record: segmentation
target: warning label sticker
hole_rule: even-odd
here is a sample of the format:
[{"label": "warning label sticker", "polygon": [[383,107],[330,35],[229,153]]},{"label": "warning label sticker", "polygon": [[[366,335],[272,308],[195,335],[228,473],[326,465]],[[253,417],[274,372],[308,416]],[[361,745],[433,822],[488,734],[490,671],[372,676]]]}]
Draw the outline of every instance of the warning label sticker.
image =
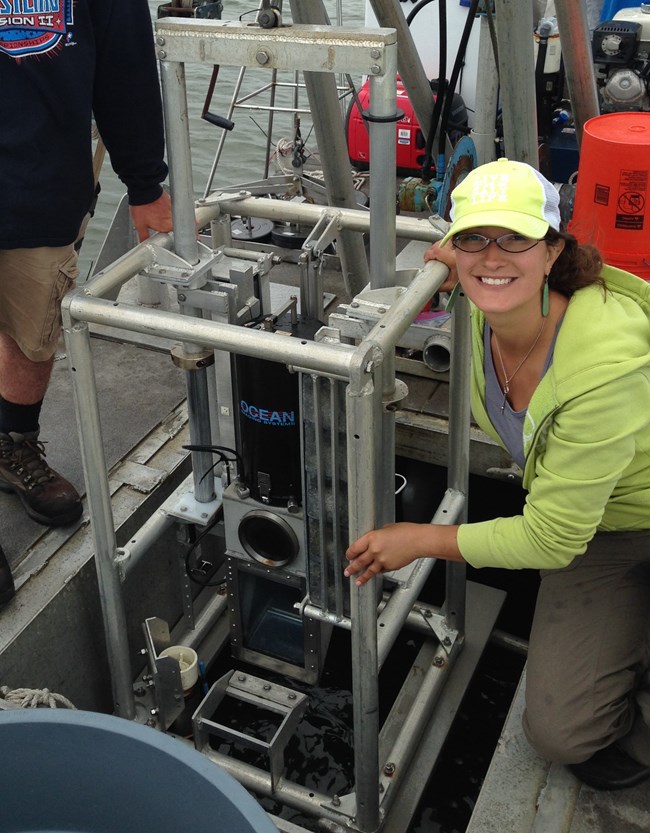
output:
[{"label": "warning label sticker", "polygon": [[398,144],[402,145],[406,145],[410,144],[411,132],[409,129],[398,128]]},{"label": "warning label sticker", "polygon": [[606,206],[609,204],[610,188],[606,185],[596,184],[594,191],[594,203]]},{"label": "warning label sticker", "polygon": [[642,170],[625,169],[620,171],[615,227],[626,231],[643,231],[647,199],[649,170]]}]

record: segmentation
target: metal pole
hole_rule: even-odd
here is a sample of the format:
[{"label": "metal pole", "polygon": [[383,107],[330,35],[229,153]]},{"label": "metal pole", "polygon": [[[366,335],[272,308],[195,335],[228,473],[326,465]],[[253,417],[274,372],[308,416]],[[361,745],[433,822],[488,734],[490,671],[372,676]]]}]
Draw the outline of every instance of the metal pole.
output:
[{"label": "metal pole", "polygon": [[195,265],[199,260],[195,221],[195,206],[190,145],[189,124],[184,63],[164,61],[165,51],[159,51],[161,80],[169,165],[169,172],[172,200],[172,213],[174,229],[174,251],[190,264]]},{"label": "metal pole", "polygon": [[370,262],[371,284],[372,289],[390,286],[394,283],[396,250],[396,148],[394,119],[396,112],[396,46],[386,49],[386,63],[383,75],[370,76],[370,117],[381,121],[370,121],[370,202],[372,209],[370,216]]},{"label": "metal pole", "polygon": [[[187,101],[184,63],[160,60],[160,64],[171,184],[174,231],[174,249],[177,254],[193,266],[199,262],[196,226]],[[209,446],[211,442],[210,405],[206,367],[190,369],[186,373],[187,398],[190,442],[194,445]],[[212,455],[208,452],[192,452],[192,460],[194,483],[194,495],[197,502],[206,503],[214,499],[213,479],[209,474],[212,464]],[[203,346],[192,342],[184,342],[183,347],[185,355],[190,359],[194,355],[201,356],[204,352]]]},{"label": "metal pole", "polygon": [[[387,603],[379,618],[381,626],[378,632],[378,662],[381,669],[389,654],[409,612],[418,601],[419,596],[435,564],[435,559],[426,558],[414,562],[407,580],[400,586],[393,590]],[[466,512],[466,496],[447,490],[431,522],[450,525],[461,522]]]},{"label": "metal pole", "polygon": [[533,3],[520,0],[495,0],[499,69],[501,88],[505,153],[508,158],[538,167],[538,146],[535,79],[534,72]]},{"label": "metal pole", "polygon": [[[305,71],[303,75],[310,104],[311,114],[318,145],[329,202],[333,206],[355,209],[358,205],[353,184],[335,76],[331,73],[320,73]],[[346,288],[352,295],[358,294],[370,281],[364,242],[360,235],[345,229],[339,235],[339,252]],[[296,24],[329,25],[329,20],[321,0],[291,0],[292,17]]]},{"label": "metal pole", "polygon": [[203,343],[215,349],[257,357],[261,355],[270,360],[344,379],[349,378],[350,366],[357,350],[349,344],[329,344],[299,339],[280,338],[272,333],[204,319],[196,319],[174,313],[125,305],[116,306],[112,301],[88,297],[79,292],[70,297],[69,308],[73,318],[91,323],[120,327],[131,332],[152,333],[165,338],[184,340],[193,336],[201,339]]},{"label": "metal pole", "polygon": [[[211,408],[207,371],[207,367],[186,371],[186,381],[190,444],[204,447],[212,445],[211,424],[210,416]],[[212,475],[213,457],[210,451],[192,451],[193,482],[194,486],[194,496],[198,503],[208,503],[215,499],[214,482],[214,476]]]},{"label": "metal pole", "polygon": [[101,437],[101,429],[90,343],[89,328],[82,322],[63,328],[66,345],[70,358],[71,376],[76,409],[81,451],[95,552],[95,558],[104,628],[104,634],[109,664],[115,714],[128,719],[135,719],[135,706],[127,632],[127,623],[121,582],[116,560],[117,550],[106,464]]},{"label": "metal pole", "polygon": [[125,580],[135,567],[172,524],[176,522],[176,519],[159,508],[146,521],[134,534],[130,536],[128,546],[120,548],[124,556],[121,562],[121,571],[122,579]]},{"label": "metal pole", "polygon": [[[448,488],[467,497],[469,488],[470,419],[470,394],[471,338],[469,303],[461,291],[454,307],[451,352],[451,375],[449,413],[449,445]],[[464,563],[449,562],[446,566],[446,594],[444,608],[447,625],[463,635],[465,628],[466,567]],[[467,507],[466,502],[456,522],[461,523],[467,522]]]},{"label": "metal pole", "polygon": [[498,105],[499,81],[489,24],[486,15],[482,14],[479,19],[479,46],[475,120],[470,134],[475,144],[477,153],[477,160],[479,165],[492,161],[496,158],[496,117]]},{"label": "metal pole", "polygon": [[381,410],[381,440],[377,448],[378,459],[377,468],[379,475],[379,483],[383,485],[381,492],[378,496],[378,527],[395,521],[395,454],[388,451],[395,448],[395,407],[388,407],[397,400],[395,370],[395,352],[393,348],[383,356],[382,369],[383,406]]},{"label": "metal pole", "polygon": [[[419,56],[412,35],[401,7],[393,0],[370,0],[370,4],[380,26],[394,28],[397,32],[398,52],[397,65],[401,79],[407,92],[422,133],[426,140],[431,125],[434,103],[430,84]],[[437,148],[439,128],[432,145]]]},{"label": "metal pole", "polygon": [[[168,311],[141,308],[126,304],[117,306],[110,300],[95,297],[87,291],[88,283],[83,289],[69,294],[63,303],[64,313],[72,319],[122,328],[132,332],[145,332],[172,339],[185,340],[193,338],[215,349],[255,356],[262,354],[270,360],[344,379],[349,378],[357,350],[350,345],[325,343],[294,339],[279,339],[271,333],[204,319],[193,319]],[[433,296],[445,278],[448,269],[442,264],[433,260],[416,273],[407,291],[401,294],[369,336],[369,341],[384,353],[392,349],[414,319],[426,300]],[[105,278],[110,286],[110,269]]]},{"label": "metal pole", "polygon": [[[377,629],[377,578],[360,589],[352,576],[350,583],[351,617],[352,624],[351,637],[356,809],[356,827],[363,833],[371,833],[379,828],[379,719]],[[349,523],[351,541],[376,526],[375,500],[376,468],[376,445],[379,439],[379,425],[373,420],[375,404],[375,391],[369,381],[360,391],[352,391],[352,385],[348,387],[346,408],[348,445]]]},{"label": "metal pole", "polygon": [[[213,196],[219,200],[219,206],[207,200],[197,213],[200,223],[207,222],[219,211],[242,216],[252,216],[287,222],[302,223],[313,226],[324,216],[328,219],[335,216],[338,224],[343,228],[366,232],[370,230],[372,212],[339,208],[334,208],[260,197],[243,198],[223,192],[217,193]],[[394,195],[391,205],[394,227],[393,234],[399,237],[428,242],[433,242],[442,238],[445,234],[442,230],[435,227],[426,219],[420,219],[413,217],[395,217]]]},{"label": "metal pole", "polygon": [[[207,180],[204,192],[204,199],[211,191],[217,167],[221,157],[228,131],[224,129],[222,129],[217,148]],[[226,117],[229,120],[231,120],[245,75],[246,67],[242,66],[240,69]]]},{"label": "metal pole", "polygon": [[596,81],[590,43],[589,28],[585,3],[572,0],[556,0],[556,13],[562,48],[562,56],[565,64],[567,84],[569,88],[578,146],[581,142],[584,123],[589,119],[600,114]]},{"label": "metal pole", "polygon": [[273,68],[269,102],[269,107],[267,123],[266,149],[264,171],[264,179],[269,178],[273,127],[274,123],[275,105],[277,90],[277,70]]}]

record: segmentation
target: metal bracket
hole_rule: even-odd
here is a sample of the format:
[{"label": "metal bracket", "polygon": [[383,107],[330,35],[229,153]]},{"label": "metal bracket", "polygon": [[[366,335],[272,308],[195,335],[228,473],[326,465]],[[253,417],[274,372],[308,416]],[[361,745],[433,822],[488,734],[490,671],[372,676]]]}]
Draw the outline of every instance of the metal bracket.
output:
[{"label": "metal bracket", "polygon": [[181,681],[180,665],[173,657],[159,657],[159,653],[170,645],[170,634],[168,624],[163,620],[156,617],[152,617],[145,620],[143,625],[149,668],[151,673],[156,706],[155,713],[162,729],[166,730],[182,712],[184,708],[184,696]]},{"label": "metal bracket", "polygon": [[426,624],[430,629],[440,644],[440,648],[449,656],[459,636],[459,632],[449,627],[443,614],[435,613],[428,609],[423,609],[415,605],[414,612],[419,613]]},{"label": "metal bracket", "polygon": [[[231,671],[222,677],[213,685],[193,716],[195,746],[200,752],[209,747],[209,736],[213,735],[268,755],[270,767],[271,784],[273,792],[284,772],[284,749],[307,708],[308,700],[306,695],[239,671]],[[282,719],[272,738],[268,742],[214,721],[215,713],[226,696],[280,715]]]},{"label": "metal bracket", "polygon": [[321,255],[337,237],[341,229],[340,212],[336,213],[328,212],[322,214],[307,237],[302,247],[303,250],[310,250],[316,255]]},{"label": "metal bracket", "polygon": [[206,207],[219,206],[220,204],[225,202],[230,203],[247,199],[253,195],[251,191],[241,189],[236,192],[218,191],[212,192],[209,196],[199,199],[197,203],[199,207]]},{"label": "metal bracket", "polygon": [[187,523],[194,523],[204,526],[210,522],[220,507],[222,502],[223,486],[220,478],[214,478],[215,499],[205,503],[196,501],[193,491],[193,477],[191,473],[160,507],[160,511],[177,518]]},{"label": "metal bracket", "polygon": [[258,25],[262,28],[267,29],[282,27],[282,0],[262,0],[261,8],[258,14],[257,21]]},{"label": "metal bracket", "polygon": [[206,351],[199,353],[190,353],[185,350],[183,345],[175,345],[171,350],[171,358],[174,365],[179,368],[188,371],[193,371],[200,370],[206,367],[214,364],[214,353]]},{"label": "metal bracket", "polygon": [[392,391],[388,394],[384,394],[382,402],[383,402],[384,411],[387,412],[395,411],[401,402],[402,402],[408,397],[408,387],[406,383],[399,379],[395,379],[395,385]]},{"label": "metal bracket", "polygon": [[152,245],[154,256],[153,260],[144,270],[143,275],[159,282],[185,288],[196,289],[202,287],[212,276],[212,267],[224,257],[221,250],[213,250],[204,244],[197,242],[199,260],[197,264],[191,264],[175,253],[162,247]]}]

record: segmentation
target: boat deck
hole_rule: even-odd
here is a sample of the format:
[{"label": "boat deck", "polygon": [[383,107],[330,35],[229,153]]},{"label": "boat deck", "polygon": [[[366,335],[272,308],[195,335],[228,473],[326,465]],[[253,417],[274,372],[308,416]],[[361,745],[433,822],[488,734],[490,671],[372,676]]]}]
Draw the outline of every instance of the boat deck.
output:
[{"label": "boat deck", "polygon": [[627,790],[601,792],[580,784],[565,767],[548,763],[536,755],[526,740],[521,725],[521,718],[524,710],[525,670],[521,680],[479,796],[474,812],[466,833],[559,833],[646,833],[650,828],[650,786],[648,782]]},{"label": "boat deck", "polygon": [[[185,382],[183,374],[176,369],[167,354],[101,338],[93,338],[93,352],[96,381],[101,410],[107,468],[110,469],[177,407],[185,398]],[[41,438],[46,442],[47,463],[70,480],[83,495],[84,481],[68,359],[62,339],[57,352],[52,377],[41,416]],[[70,528],[51,531],[26,516],[17,496],[11,493],[0,492],[0,542],[12,568],[19,588],[27,579],[32,569],[40,568],[40,564],[30,564],[35,548],[47,538],[62,543],[84,520]]]}]

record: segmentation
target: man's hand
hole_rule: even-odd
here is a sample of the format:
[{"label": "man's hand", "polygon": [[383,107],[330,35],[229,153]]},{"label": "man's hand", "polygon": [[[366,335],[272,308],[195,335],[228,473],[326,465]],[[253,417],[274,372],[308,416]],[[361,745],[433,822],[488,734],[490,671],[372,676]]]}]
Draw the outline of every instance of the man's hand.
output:
[{"label": "man's hand", "polygon": [[140,243],[149,238],[150,229],[156,232],[172,232],[172,213],[170,195],[164,191],[161,196],[153,202],[144,205],[130,206],[131,217]]}]

